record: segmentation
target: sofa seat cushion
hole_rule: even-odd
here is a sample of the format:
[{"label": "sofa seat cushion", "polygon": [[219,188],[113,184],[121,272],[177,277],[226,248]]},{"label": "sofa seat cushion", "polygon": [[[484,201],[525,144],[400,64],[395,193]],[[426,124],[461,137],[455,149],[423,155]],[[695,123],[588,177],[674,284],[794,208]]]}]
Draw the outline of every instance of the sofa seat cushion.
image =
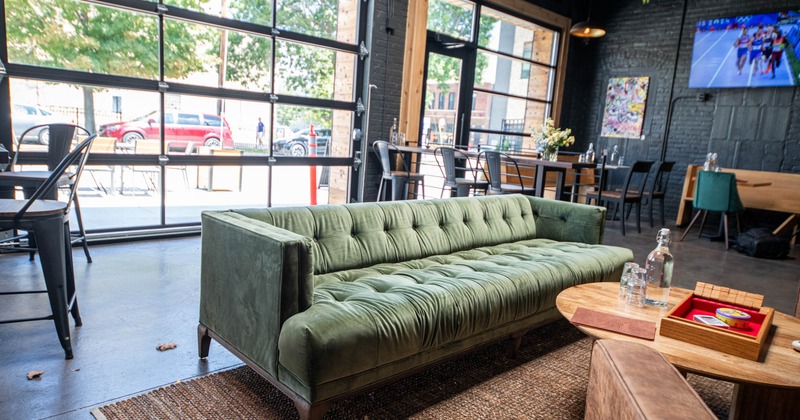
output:
[{"label": "sofa seat cushion", "polygon": [[622,265],[634,257],[630,250],[615,247],[553,241],[546,239],[531,239],[398,263],[379,264],[368,268],[347,270],[315,277],[314,301],[310,308],[289,318],[282,327],[279,342],[279,361],[298,381],[311,388],[320,384],[358,374],[495,328],[552,308],[559,292],[578,283],[618,280]]}]

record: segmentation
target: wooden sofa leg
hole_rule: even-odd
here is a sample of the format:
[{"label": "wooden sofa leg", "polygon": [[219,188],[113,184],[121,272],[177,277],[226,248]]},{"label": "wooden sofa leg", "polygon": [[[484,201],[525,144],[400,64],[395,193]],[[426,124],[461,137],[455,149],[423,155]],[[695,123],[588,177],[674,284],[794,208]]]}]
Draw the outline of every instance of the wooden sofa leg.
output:
[{"label": "wooden sofa leg", "polygon": [[298,397],[299,398],[294,398],[294,403],[301,420],[320,420],[330,407],[330,403],[325,402],[313,405],[312,405]]},{"label": "wooden sofa leg", "polygon": [[511,358],[515,359],[518,357],[522,339],[525,333],[516,333],[511,336],[509,344],[510,356]]},{"label": "wooden sofa leg", "polygon": [[198,324],[198,352],[200,358],[205,358],[209,355],[209,351],[211,340],[211,338],[208,334],[208,329],[204,326],[202,324]]}]

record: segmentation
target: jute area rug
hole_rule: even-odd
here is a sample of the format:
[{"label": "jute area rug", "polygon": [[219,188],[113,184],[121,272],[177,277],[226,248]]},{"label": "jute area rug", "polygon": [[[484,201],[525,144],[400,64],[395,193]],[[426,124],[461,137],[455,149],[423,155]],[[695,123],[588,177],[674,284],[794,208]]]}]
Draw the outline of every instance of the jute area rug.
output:
[{"label": "jute area rug", "polygon": [[[528,333],[523,339],[520,357],[510,359],[506,342],[495,344],[368,393],[362,394],[335,404],[325,417],[330,419],[439,418],[502,418],[583,419],[592,341],[566,321],[560,321]],[[298,417],[292,402],[247,366],[171,385],[125,400],[93,410],[92,414],[98,419],[288,419]],[[731,402],[732,384],[689,374],[688,381],[719,418],[727,418]]]}]

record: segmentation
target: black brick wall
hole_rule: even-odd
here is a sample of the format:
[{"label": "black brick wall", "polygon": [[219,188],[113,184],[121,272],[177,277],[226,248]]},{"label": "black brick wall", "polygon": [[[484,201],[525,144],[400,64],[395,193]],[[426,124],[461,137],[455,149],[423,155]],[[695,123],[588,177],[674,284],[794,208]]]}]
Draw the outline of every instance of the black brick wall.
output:
[{"label": "black brick wall", "polygon": [[[375,0],[374,11],[369,30],[371,35],[369,70],[369,83],[378,86],[372,91],[367,142],[367,167],[364,197],[364,201],[375,201],[381,176],[380,165],[370,145],[376,140],[387,140],[394,118],[399,118],[402,84],[405,40],[408,5],[407,0]],[[393,4],[393,11],[387,8],[389,3]],[[387,26],[392,29],[387,31]]]},{"label": "black brick wall", "polygon": [[[683,2],[679,0],[652,0],[646,6],[639,0],[614,0],[595,5],[591,20],[601,24],[609,33],[604,37],[585,44],[583,40],[571,39],[561,126],[574,128],[577,139],[576,150],[585,150],[591,141],[597,149],[610,148],[619,143],[627,163],[639,159],[658,160],[665,146],[667,160],[678,161],[668,193],[667,214],[674,220],[687,164],[702,164],[708,152],[718,152],[722,166],[784,172],[800,172],[800,90],[794,87],[745,89],[688,89],[688,82],[696,21],[711,18],[763,13],[800,8],[800,1],[758,0],[688,0],[683,39],[678,47]],[[651,77],[644,127],[645,141],[599,138],[605,91],[609,77],[646,76]],[[668,140],[664,141],[671,89],[675,102]],[[709,94],[709,100],[701,103],[693,98],[702,92]],[[578,7],[576,16],[583,20],[585,9]],[[677,68],[674,72],[676,48],[679,55]]]}]

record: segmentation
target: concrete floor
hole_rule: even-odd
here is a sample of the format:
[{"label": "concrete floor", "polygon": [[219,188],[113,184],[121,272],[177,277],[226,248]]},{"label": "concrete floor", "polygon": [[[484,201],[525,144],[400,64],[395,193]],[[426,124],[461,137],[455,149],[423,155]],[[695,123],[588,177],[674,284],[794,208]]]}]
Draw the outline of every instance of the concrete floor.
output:
[{"label": "concrete floor", "polygon": [[[0,418],[62,418],[91,419],[90,409],[162,386],[239,365],[239,360],[213,342],[209,359],[197,359],[195,330],[198,317],[200,237],[91,246],[94,262],[88,265],[80,249],[75,252],[75,266],[83,324],[80,328],[72,327],[75,358],[65,362],[51,321],[0,325]],[[731,250],[726,252],[722,243],[690,235],[685,242],[674,242],[671,248],[675,257],[674,285],[691,289],[698,280],[765,294],[765,304],[783,312],[794,313],[800,276],[799,246],[794,249],[792,259],[779,261],[754,259]],[[37,287],[42,283],[39,262],[29,262],[25,254],[0,255],[1,290]],[[605,243],[634,249],[636,261],[642,263],[655,244],[656,229],[644,228],[642,234],[635,233],[635,226],[630,222],[627,237],[619,234],[619,222],[607,222]],[[49,309],[44,295],[0,297],[0,319],[47,313]],[[175,350],[160,352],[154,350],[157,344],[171,341],[178,344]],[[46,372],[39,380],[26,380],[26,372],[40,369]],[[675,240],[681,231],[673,230]]]}]

